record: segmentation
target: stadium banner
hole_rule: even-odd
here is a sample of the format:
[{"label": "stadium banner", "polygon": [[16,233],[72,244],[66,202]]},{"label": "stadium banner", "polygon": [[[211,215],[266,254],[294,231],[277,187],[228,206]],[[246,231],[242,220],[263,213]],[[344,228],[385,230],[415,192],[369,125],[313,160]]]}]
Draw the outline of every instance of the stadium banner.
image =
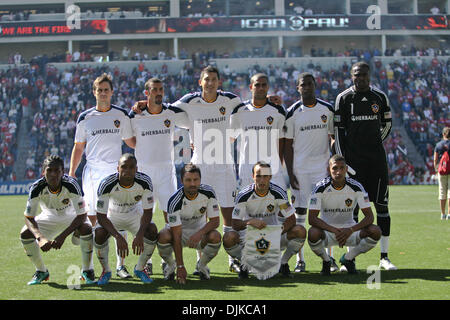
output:
[{"label": "stadium banner", "polygon": [[450,15],[380,15],[380,24],[373,24],[373,16],[365,15],[321,15],[319,16],[265,16],[217,17],[189,18],[158,18],[81,20],[76,23],[71,19],[55,21],[34,21],[0,22],[0,38],[11,37],[84,35],[106,34],[139,34],[162,33],[218,32],[265,31],[299,31],[362,30],[450,30],[449,23]]},{"label": "stadium banner", "polygon": [[28,195],[31,185],[35,182],[32,180],[26,180],[28,181],[8,182],[0,182],[0,196],[3,195]]}]

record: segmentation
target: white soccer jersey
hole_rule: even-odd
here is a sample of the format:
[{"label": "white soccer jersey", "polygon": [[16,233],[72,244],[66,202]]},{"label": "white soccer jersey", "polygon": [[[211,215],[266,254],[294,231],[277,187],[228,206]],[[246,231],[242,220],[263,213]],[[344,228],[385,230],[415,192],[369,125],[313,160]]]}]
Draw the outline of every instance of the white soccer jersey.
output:
[{"label": "white soccer jersey", "polygon": [[198,190],[198,194],[196,198],[192,200],[187,198],[184,192],[184,188],[182,186],[170,199],[168,205],[168,222],[170,227],[182,225],[183,232],[192,232],[197,231],[205,225],[210,218],[219,217],[219,208],[215,193],[211,186],[207,185],[201,184]]},{"label": "white soccer jersey", "polygon": [[230,127],[230,116],[235,107],[241,104],[240,98],[232,93],[217,90],[217,99],[213,102],[209,103],[202,99],[201,92],[197,92],[185,95],[181,99],[174,103],[174,105],[186,112],[189,118],[189,123],[191,140],[194,145],[194,153],[192,159],[192,163],[197,164],[205,163],[210,164],[214,163],[221,164],[234,164],[231,155],[231,144],[229,140],[230,136],[227,136],[227,131]]},{"label": "white soccer jersey", "polygon": [[174,136],[175,126],[184,128],[188,128],[189,125],[187,116],[185,112],[178,108],[170,105],[163,104],[162,111],[158,114],[150,114],[147,109],[140,114],[136,114],[131,111],[130,115],[133,134],[136,138],[136,143],[135,154],[139,165],[147,165],[155,166],[161,164],[173,163],[174,159]]},{"label": "white soccer jersey", "polygon": [[114,215],[124,215],[128,213],[135,212],[141,208],[137,205],[142,201],[142,207],[144,210],[153,208],[153,189],[150,177],[142,173],[137,172],[132,186],[127,188],[123,187],[119,184],[119,174],[117,173],[110,175],[103,180],[100,185],[98,191],[98,198],[96,206],[96,211],[103,214]]},{"label": "white soccer jersey", "polygon": [[108,165],[106,166],[116,165],[122,153],[122,140],[128,139],[132,137],[132,133],[130,119],[126,110],[113,105],[107,112],[98,111],[95,107],[87,110],[78,116],[75,138],[75,142],[86,142],[86,146],[85,151],[87,163],[95,166],[99,166]]},{"label": "white soccer jersey", "polygon": [[244,221],[256,218],[263,220],[268,225],[279,225],[278,214],[281,213],[283,217],[287,218],[295,213],[295,209],[290,205],[286,192],[276,184],[270,183],[269,190],[266,196],[259,196],[255,191],[255,184],[251,184],[240,191],[236,198],[236,204],[233,211],[232,218],[235,219]]},{"label": "white soccer jersey", "polygon": [[[264,161],[278,168],[277,171],[281,169],[281,164],[278,152],[278,140],[284,137],[284,130],[286,113],[283,107],[267,102],[263,107],[256,107],[248,100],[234,109],[230,117],[231,128],[235,130],[238,134],[233,137],[241,136],[241,148],[239,164],[239,172],[241,173],[244,166],[253,165],[259,161]],[[272,161],[277,161],[276,165]]]},{"label": "white soccer jersey", "polygon": [[311,195],[309,210],[320,210],[320,218],[328,224],[338,228],[351,227],[357,223],[353,220],[353,211],[357,204],[362,209],[370,207],[370,203],[368,195],[361,184],[355,180],[350,178],[346,178],[345,186],[339,190],[335,189],[332,185],[332,181],[330,176],[317,183]]},{"label": "white soccer jersey", "polygon": [[45,177],[43,177],[35,182],[30,189],[26,209],[24,215],[28,217],[34,217],[39,214],[37,210],[40,204],[41,210],[56,216],[61,216],[69,214],[75,214],[80,215],[86,213],[85,207],[85,203],[83,199],[83,193],[80,186],[75,179],[67,175],[63,175],[62,180],[62,186],[60,192],[54,193],[49,190]]},{"label": "white soccer jersey", "polygon": [[317,99],[317,103],[311,107],[304,106],[301,101],[294,103],[288,110],[286,121],[286,130],[285,139],[294,139],[293,144],[294,157],[293,164],[294,172],[301,173],[322,172],[326,169],[327,163],[330,157],[329,142],[329,135],[334,134],[333,119],[333,110],[332,105],[322,100]]}]

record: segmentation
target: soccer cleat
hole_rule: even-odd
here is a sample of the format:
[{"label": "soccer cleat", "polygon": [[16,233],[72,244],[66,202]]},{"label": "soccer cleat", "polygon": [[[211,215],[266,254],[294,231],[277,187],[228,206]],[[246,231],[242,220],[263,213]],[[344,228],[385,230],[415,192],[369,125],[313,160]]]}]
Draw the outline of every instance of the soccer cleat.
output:
[{"label": "soccer cleat", "polygon": [[248,279],[249,277],[249,273],[247,269],[242,265],[240,267],[240,271],[238,277],[238,278],[242,280],[243,279]]},{"label": "soccer cleat", "polygon": [[103,271],[97,282],[98,285],[104,285],[108,284],[111,277],[112,276],[111,271],[106,272],[104,271]]},{"label": "soccer cleat", "polygon": [[164,267],[163,271],[164,279],[165,280],[171,281],[175,279],[175,273],[176,265],[175,263],[171,265],[167,264],[168,263],[163,263]]},{"label": "soccer cleat", "polygon": [[289,267],[288,263],[284,263],[286,264],[281,264],[279,271],[279,273],[281,273],[283,277],[292,277]]},{"label": "soccer cleat", "polygon": [[[336,263],[335,259],[332,257],[330,257],[331,261],[330,259],[331,264],[330,269],[331,272],[337,272],[335,271],[339,270],[339,268]],[[344,266],[343,266],[344,268],[346,267]]]},{"label": "soccer cleat", "polygon": [[44,271],[36,271],[31,280],[31,281],[28,282],[27,285],[33,285],[40,284],[44,281],[50,280],[49,279],[49,273],[48,271],[42,272]]},{"label": "soccer cleat", "polygon": [[441,214],[441,220],[448,220],[448,216],[450,215]]},{"label": "soccer cleat", "polygon": [[95,284],[95,275],[94,270],[90,269],[91,270],[86,270],[82,271],[81,276],[81,280],[85,281],[86,284]]},{"label": "soccer cleat", "polygon": [[331,268],[332,262],[331,260],[329,261],[323,261],[322,266],[322,270],[320,272],[321,275],[327,276],[331,275]]},{"label": "soccer cleat", "polygon": [[294,271],[295,273],[304,272],[306,271],[306,265],[305,261],[301,261],[303,260],[299,261],[298,261],[294,269]]},{"label": "soccer cleat", "polygon": [[239,273],[240,271],[240,266],[238,260],[234,259],[232,263],[229,266],[229,272],[235,273]]},{"label": "soccer cleat", "polygon": [[140,278],[143,283],[152,283],[153,281],[146,272],[144,268],[144,270],[136,270],[136,266],[134,269],[134,273],[136,276],[136,277]]},{"label": "soccer cleat", "polygon": [[386,258],[381,259],[380,262],[379,266],[380,268],[384,268],[386,270],[397,270],[397,267],[394,265],[393,265],[391,261],[386,257]]},{"label": "soccer cleat", "polygon": [[153,275],[153,267],[151,262],[148,262],[145,266],[144,268],[145,272],[149,275]]},{"label": "soccer cleat", "polygon": [[205,265],[197,264],[198,269],[200,278],[200,280],[210,280],[210,272],[209,268]]},{"label": "soccer cleat", "polygon": [[351,274],[356,274],[358,273],[356,269],[355,262],[354,260],[347,260],[345,259],[345,255],[344,253],[340,259],[340,263],[346,267],[348,273]]},{"label": "soccer cleat", "polygon": [[119,269],[116,270],[116,275],[122,279],[132,278],[132,274],[131,276],[124,265],[122,266],[120,266]]}]

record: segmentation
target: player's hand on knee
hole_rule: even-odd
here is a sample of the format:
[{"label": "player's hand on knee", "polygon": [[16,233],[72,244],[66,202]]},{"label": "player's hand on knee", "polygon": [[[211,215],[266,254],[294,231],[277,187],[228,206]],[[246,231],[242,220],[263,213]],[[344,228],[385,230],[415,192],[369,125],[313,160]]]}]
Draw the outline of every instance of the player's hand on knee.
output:
[{"label": "player's hand on knee", "polygon": [[52,247],[52,242],[47,239],[43,237],[41,237],[38,242],[40,249],[44,252],[45,252],[49,251]]},{"label": "player's hand on knee", "polygon": [[187,243],[188,247],[191,248],[196,248],[199,242],[200,240],[201,242],[202,235],[197,233],[196,233],[190,237]]},{"label": "player's hand on knee", "polygon": [[348,239],[352,233],[352,231],[348,228],[342,228],[344,229],[339,229],[339,231],[340,232],[336,233],[336,239],[338,242],[340,247],[343,247]]},{"label": "player's hand on knee", "polygon": [[144,244],[143,237],[135,237],[132,244],[133,253],[136,255],[141,255],[144,250]]},{"label": "player's hand on knee", "polygon": [[63,246],[65,239],[65,237],[64,237],[59,236],[55,238],[51,243],[51,247],[57,250],[61,248]]},{"label": "player's hand on knee", "polygon": [[117,242],[117,252],[120,257],[123,258],[127,257],[129,253],[128,246],[127,242],[126,241],[123,237],[119,235],[120,236],[116,238]]}]

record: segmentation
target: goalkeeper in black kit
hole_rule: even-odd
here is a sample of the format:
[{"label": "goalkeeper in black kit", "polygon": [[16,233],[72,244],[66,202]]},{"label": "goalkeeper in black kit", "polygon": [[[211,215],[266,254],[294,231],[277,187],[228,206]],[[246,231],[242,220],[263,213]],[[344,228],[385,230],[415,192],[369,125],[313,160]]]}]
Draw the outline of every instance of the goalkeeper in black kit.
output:
[{"label": "goalkeeper in black kit", "polygon": [[[349,172],[353,178],[360,182],[368,193],[370,201],[374,203],[377,215],[377,223],[383,233],[380,242],[381,253],[380,267],[389,270],[397,270],[388,257],[389,238],[391,221],[388,208],[388,171],[386,155],[382,142],[387,138],[391,130],[392,120],[388,98],[384,92],[370,85],[370,66],[364,62],[358,62],[351,67],[351,76],[354,85],[341,93],[336,97],[334,122],[335,130],[335,139],[334,149],[337,154],[344,156],[349,167]],[[355,208],[355,220],[357,217],[359,208]]]}]

